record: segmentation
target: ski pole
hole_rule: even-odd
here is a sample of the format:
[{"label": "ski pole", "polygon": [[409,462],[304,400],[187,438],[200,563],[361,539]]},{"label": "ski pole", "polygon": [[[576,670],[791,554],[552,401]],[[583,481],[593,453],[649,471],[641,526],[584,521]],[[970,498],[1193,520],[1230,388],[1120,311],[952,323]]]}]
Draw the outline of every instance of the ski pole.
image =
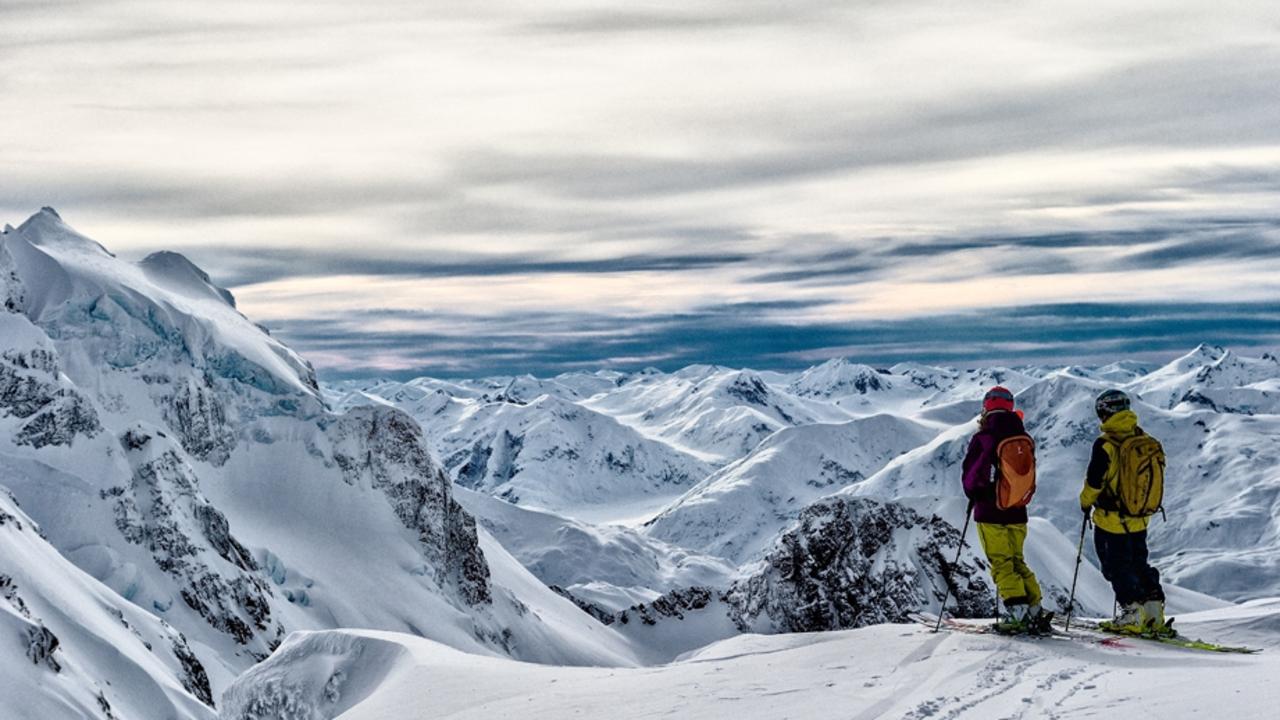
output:
[{"label": "ski pole", "polygon": [[[952,564],[952,570],[959,564],[965,542],[968,527],[973,507],[973,500],[970,500],[966,509],[966,515],[962,530],[955,560]],[[941,626],[946,603],[949,598],[951,584],[944,573],[944,582],[946,585],[946,589],[942,603],[939,609],[939,613],[938,620],[933,632],[938,632]]]},{"label": "ski pole", "polygon": [[1067,612],[1064,623],[1064,632],[1069,631],[1069,626],[1074,607],[1074,597],[1080,566],[1082,559],[1083,548],[1086,531],[1090,518],[1086,515],[1082,520],[1082,526],[1078,546],[1074,572]]}]

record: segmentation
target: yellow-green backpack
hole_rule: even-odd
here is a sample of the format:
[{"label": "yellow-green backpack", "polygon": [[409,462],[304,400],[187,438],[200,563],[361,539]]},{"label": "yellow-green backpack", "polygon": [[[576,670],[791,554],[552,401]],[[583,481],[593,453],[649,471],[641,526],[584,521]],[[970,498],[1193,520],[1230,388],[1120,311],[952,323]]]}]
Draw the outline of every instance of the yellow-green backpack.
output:
[{"label": "yellow-green backpack", "polygon": [[1117,470],[1108,489],[1116,501],[1121,514],[1133,517],[1149,517],[1162,509],[1164,477],[1166,462],[1164,450],[1157,439],[1139,430],[1137,434],[1118,441],[1114,437],[1112,441],[1116,448],[1115,459]]}]

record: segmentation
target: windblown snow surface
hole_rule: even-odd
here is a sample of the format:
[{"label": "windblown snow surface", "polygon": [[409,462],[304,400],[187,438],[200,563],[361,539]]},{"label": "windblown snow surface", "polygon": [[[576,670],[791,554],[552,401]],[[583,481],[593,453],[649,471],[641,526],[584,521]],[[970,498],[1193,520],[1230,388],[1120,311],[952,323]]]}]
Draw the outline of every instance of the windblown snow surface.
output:
[{"label": "windblown snow surface", "polygon": [[[1280,667],[1280,603],[1262,602],[1188,615],[1181,620],[1187,632],[1265,648],[1259,656],[1213,655],[1134,640],[1098,643],[1053,639],[1015,639],[932,630],[914,624],[885,624],[846,631],[769,636],[742,635],[704,647],[669,664],[647,668],[554,668],[466,654],[430,641],[386,633],[347,631],[294,634],[273,658],[244,675],[224,698],[224,718],[271,717],[426,720],[440,718],[556,720],[563,718],[647,718],[668,717],[743,720],[790,718],[906,719],[1131,717],[1136,718],[1272,718],[1280,695],[1275,682]],[[276,712],[289,706],[293,715]]]},{"label": "windblown snow surface", "polygon": [[[1280,538],[1280,361],[1204,345],[1161,367],[1121,360],[1101,367],[940,368],[909,362],[882,369],[839,358],[797,374],[717,367],[464,379],[366,380],[320,385],[306,360],[240,313],[231,295],[185,257],[169,252],[126,263],[46,209],[0,239],[0,718],[213,718],[229,720],[466,717],[1069,717],[1094,715],[1271,717],[1279,621]],[[957,563],[964,509],[958,471],[984,389],[997,382],[1013,387],[1040,450],[1040,477],[1026,554],[1053,608],[1066,610],[1081,524],[1075,498],[1096,430],[1091,401],[1104,387],[1123,387],[1170,455],[1167,515],[1151,528],[1152,553],[1186,634],[1264,648],[1256,657],[1209,655],[1132,641],[1107,645],[928,632],[904,621],[921,610],[981,619],[995,613],[993,589],[971,525]],[[1082,617],[1110,614],[1112,596],[1086,541],[1073,610]]]}]

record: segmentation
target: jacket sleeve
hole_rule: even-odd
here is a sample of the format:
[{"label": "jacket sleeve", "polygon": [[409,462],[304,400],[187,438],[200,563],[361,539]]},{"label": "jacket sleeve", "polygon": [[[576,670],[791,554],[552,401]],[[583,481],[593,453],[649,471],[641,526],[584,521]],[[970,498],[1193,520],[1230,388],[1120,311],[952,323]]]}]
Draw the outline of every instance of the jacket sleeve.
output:
[{"label": "jacket sleeve", "polygon": [[992,484],[991,475],[993,443],[991,437],[983,433],[977,433],[971,440],[963,464],[963,485],[966,496],[972,500],[980,500],[989,494]]},{"label": "jacket sleeve", "polygon": [[1098,438],[1094,444],[1090,461],[1086,473],[1085,483],[1080,495],[1080,501],[1081,507],[1086,509],[1092,507],[1101,493],[1104,479],[1109,468],[1110,459],[1105,450],[1103,438]]}]

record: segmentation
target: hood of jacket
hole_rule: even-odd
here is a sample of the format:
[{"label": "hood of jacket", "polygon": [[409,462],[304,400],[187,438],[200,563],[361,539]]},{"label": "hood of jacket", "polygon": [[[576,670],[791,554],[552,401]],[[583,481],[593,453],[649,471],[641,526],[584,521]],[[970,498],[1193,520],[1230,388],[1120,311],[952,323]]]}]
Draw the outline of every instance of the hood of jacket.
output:
[{"label": "hood of jacket", "polygon": [[1124,437],[1132,435],[1137,431],[1138,425],[1138,418],[1135,412],[1131,410],[1124,410],[1113,415],[1101,424],[1101,430],[1105,435]]}]

